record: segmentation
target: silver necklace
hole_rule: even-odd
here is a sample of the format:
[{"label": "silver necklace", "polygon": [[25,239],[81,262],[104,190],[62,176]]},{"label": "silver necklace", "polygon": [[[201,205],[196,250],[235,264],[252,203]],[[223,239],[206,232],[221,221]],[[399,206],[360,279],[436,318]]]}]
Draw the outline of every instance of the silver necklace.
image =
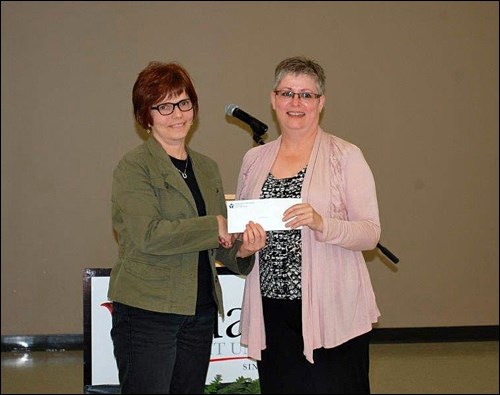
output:
[{"label": "silver necklace", "polygon": [[187,179],[187,169],[189,161],[189,155],[186,160],[186,162],[184,171],[182,171],[176,167],[176,168],[184,179]]}]

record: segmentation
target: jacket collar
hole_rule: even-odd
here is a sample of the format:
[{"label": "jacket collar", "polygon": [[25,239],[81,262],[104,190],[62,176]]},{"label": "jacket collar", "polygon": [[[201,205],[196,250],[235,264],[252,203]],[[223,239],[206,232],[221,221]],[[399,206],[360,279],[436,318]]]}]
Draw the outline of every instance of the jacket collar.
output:
[{"label": "jacket collar", "polygon": [[[189,188],[186,183],[182,178],[168,155],[158,141],[154,137],[150,136],[145,143],[147,148],[158,165],[160,173],[165,181],[170,185],[182,193],[190,202],[195,210],[197,210],[195,201]],[[205,202],[208,215],[209,209],[209,203],[206,198],[211,186],[210,182],[214,176],[208,170],[207,166],[203,162],[201,158],[197,153],[186,146],[186,150],[190,158],[194,173],[195,173],[197,182]]]},{"label": "jacket collar", "polygon": [[158,141],[150,135],[148,139],[145,143],[155,162],[158,166],[158,169],[165,182],[181,192],[192,204],[196,208],[195,202],[189,189],[185,182],[180,175],[170,158]]}]

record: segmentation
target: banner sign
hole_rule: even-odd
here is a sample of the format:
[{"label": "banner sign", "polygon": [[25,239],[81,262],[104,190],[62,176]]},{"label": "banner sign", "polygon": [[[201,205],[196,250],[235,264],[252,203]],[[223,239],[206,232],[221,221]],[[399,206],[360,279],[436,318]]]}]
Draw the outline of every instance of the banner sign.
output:
[{"label": "banner sign", "polygon": [[[118,374],[110,332],[112,326],[111,315],[112,303],[107,300],[107,293],[111,269],[85,269],[83,281],[84,304],[84,386],[119,385]],[[234,274],[225,268],[217,268],[222,289],[226,317],[224,322],[219,315],[214,334],[211,357],[206,383],[211,383],[217,375],[221,375],[221,383],[235,382],[237,378],[244,377],[254,380],[258,378],[258,374],[256,362],[247,356],[247,348],[240,344],[240,338],[239,325],[244,283],[244,278]]]}]

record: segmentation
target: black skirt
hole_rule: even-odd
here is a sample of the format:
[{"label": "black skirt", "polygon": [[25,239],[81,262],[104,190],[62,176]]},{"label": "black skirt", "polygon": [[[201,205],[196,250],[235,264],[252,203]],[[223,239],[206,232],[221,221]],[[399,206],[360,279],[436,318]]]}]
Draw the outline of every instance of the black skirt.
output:
[{"label": "black skirt", "polygon": [[259,373],[261,394],[370,394],[369,373],[369,350],[370,332],[364,334],[350,340],[336,347],[328,349],[322,348],[313,351],[314,365],[306,360],[303,351],[301,300],[283,300],[273,299],[262,297],[266,335],[266,349],[262,351],[262,360],[257,362]]}]

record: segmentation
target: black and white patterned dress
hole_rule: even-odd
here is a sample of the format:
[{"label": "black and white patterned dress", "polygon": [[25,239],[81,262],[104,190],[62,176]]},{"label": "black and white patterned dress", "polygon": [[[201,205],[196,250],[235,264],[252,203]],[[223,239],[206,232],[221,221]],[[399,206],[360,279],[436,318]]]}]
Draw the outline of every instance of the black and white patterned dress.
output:
[{"label": "black and white patterned dress", "polygon": [[[301,257],[302,253],[301,238],[301,229],[281,231],[268,231],[267,235],[266,246],[259,252],[260,275],[261,292],[264,297],[276,299],[301,300]],[[270,172],[263,185],[260,197],[261,199],[272,198],[300,198],[303,181],[306,171],[305,167],[296,176],[280,179],[276,179]]]}]

